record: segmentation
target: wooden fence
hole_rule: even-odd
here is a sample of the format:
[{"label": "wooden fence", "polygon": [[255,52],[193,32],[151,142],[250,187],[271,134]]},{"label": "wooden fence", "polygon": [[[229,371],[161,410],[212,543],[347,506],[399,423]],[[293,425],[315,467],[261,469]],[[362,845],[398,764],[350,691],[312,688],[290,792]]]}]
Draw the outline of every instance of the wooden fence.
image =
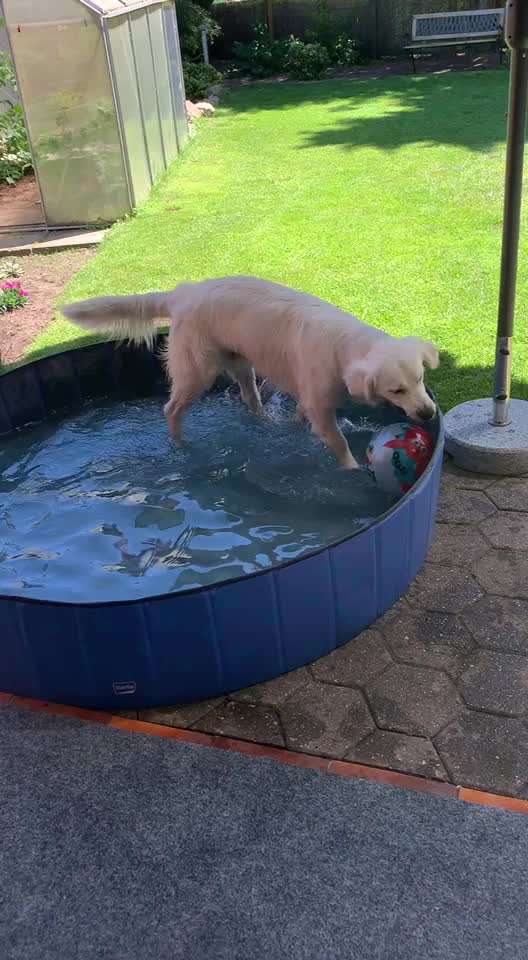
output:
[{"label": "wooden fence", "polygon": [[[455,10],[494,8],[501,5],[495,0],[326,0],[326,8],[342,32],[358,39],[369,56],[376,57],[400,52],[410,36],[412,18],[414,14]],[[250,40],[253,27],[260,22],[266,22],[266,0],[224,0],[213,5],[211,12],[222,28],[222,36],[215,46],[216,56],[230,56],[233,40]],[[293,34],[302,38],[317,20],[318,8],[315,0],[273,0],[273,22],[275,36],[279,38]]]}]

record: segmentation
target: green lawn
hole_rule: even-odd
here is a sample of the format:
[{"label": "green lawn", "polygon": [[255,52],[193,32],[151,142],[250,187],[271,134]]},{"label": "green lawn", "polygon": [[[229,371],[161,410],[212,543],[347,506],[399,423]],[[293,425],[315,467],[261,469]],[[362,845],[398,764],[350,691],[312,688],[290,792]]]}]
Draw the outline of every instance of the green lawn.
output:
[{"label": "green lawn", "polygon": [[[417,334],[437,341],[443,353],[442,367],[431,379],[444,408],[466,398],[490,394],[500,253],[507,71],[363,80],[250,86],[233,93],[213,120],[201,122],[198,135],[135,218],[116,226],[94,260],[70,283],[66,299],[170,287],[184,280],[231,274],[254,274],[280,281],[328,299],[396,335]],[[516,393],[528,397],[527,240],[522,245],[515,360]],[[57,349],[79,337],[79,332],[59,319],[37,341],[31,352]]]}]

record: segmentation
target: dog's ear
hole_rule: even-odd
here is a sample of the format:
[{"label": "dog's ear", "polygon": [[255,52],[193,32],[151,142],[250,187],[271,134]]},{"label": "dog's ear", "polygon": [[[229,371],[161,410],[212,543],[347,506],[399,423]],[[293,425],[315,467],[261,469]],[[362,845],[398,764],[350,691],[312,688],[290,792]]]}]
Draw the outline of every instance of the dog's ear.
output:
[{"label": "dog's ear", "polygon": [[375,393],[376,383],[374,373],[372,369],[367,363],[363,362],[348,368],[345,375],[345,381],[348,391],[352,398],[368,405],[375,405]]},{"label": "dog's ear", "polygon": [[439,365],[439,352],[436,346],[431,341],[422,341],[422,354],[424,365],[432,369],[437,369]]},{"label": "dog's ear", "polygon": [[439,352],[435,345],[431,342],[416,336],[411,336],[403,338],[403,342],[413,345],[421,357],[423,365],[435,370],[439,365]]}]

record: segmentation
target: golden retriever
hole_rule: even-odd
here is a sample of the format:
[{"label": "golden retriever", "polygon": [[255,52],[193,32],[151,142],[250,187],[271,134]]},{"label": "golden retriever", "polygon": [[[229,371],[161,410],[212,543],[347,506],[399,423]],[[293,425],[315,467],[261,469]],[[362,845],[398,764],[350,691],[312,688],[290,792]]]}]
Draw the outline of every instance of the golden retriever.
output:
[{"label": "golden retriever", "polygon": [[422,421],[434,417],[436,409],[424,386],[424,366],[437,368],[439,360],[436,346],[417,337],[395,338],[358,320],[355,316],[313,296],[262,279],[240,276],[183,284],[169,292],[130,296],[96,298],[61,307],[63,314],[81,327],[104,329],[133,342],[153,343],[156,323],[170,322],[167,356],[167,368],[171,386],[170,398],[164,409],[172,436],[181,438],[182,418],[188,406],[211,386],[220,373],[226,372],[239,383],[242,397],[250,409],[258,415],[263,410],[254,371],[297,400],[299,416],[309,421],[315,434],[332,450],[343,468],[358,468],[335,417],[348,392],[354,400],[369,404],[386,400],[403,409],[409,418]]}]

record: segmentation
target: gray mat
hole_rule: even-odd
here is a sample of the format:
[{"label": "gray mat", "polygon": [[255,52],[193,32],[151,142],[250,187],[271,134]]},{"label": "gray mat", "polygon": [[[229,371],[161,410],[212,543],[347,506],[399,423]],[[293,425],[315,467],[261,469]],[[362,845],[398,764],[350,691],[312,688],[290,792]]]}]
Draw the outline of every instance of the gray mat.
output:
[{"label": "gray mat", "polygon": [[0,708],[0,957],[4,960],[295,960],[426,960],[509,960],[528,956],[528,817],[283,766],[279,764],[119,731],[79,721],[5,707]]}]

